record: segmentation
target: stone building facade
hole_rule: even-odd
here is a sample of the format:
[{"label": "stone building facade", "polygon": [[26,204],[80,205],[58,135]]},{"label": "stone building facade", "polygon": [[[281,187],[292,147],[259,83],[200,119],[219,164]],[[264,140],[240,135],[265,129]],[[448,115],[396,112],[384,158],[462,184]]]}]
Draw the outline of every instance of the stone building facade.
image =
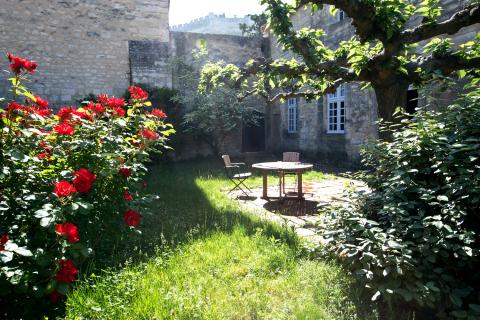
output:
[{"label": "stone building facade", "polygon": [[[284,103],[277,103],[271,107],[271,136],[275,137],[270,145],[270,151],[278,153],[285,151],[299,151],[304,159],[310,159],[324,163],[341,164],[349,166],[359,164],[360,158],[359,150],[362,145],[378,137],[377,116],[377,105],[375,95],[372,89],[361,89],[359,83],[347,83],[341,90],[337,90],[336,96],[328,95],[318,101],[308,102],[302,99],[291,99]],[[293,24],[295,28],[312,27],[324,29],[326,35],[322,39],[327,46],[333,49],[337,47],[341,41],[349,39],[354,35],[354,29],[349,18],[340,12],[333,16],[330,12],[329,5],[312,15],[309,10],[300,10],[293,18]],[[421,93],[413,89],[408,93],[412,95],[411,101],[413,105],[424,106],[428,103],[430,107],[438,108],[450,104],[461,89],[461,85],[444,89],[436,86],[427,86]],[[478,24],[463,29],[452,37],[452,41],[456,44],[464,43],[473,38],[480,29]],[[443,15],[442,19],[446,19],[468,2],[463,0],[442,0]],[[282,51],[275,38],[271,36],[271,46],[272,58],[290,57],[291,53]],[[420,23],[421,17],[415,17],[410,23],[414,25]],[[429,101],[422,98],[424,91],[428,91]]]},{"label": "stone building facade", "polygon": [[[170,85],[171,78],[165,65],[168,54],[169,32],[169,0],[22,0],[2,0],[0,4],[0,47],[3,52],[9,51],[17,55],[29,57],[39,64],[38,70],[31,85],[33,90],[40,95],[46,97],[55,105],[68,104],[91,93],[98,94],[102,93],[122,95],[132,81],[142,81],[154,73],[153,82],[158,85]],[[1,62],[2,69],[6,68],[6,62],[4,58]],[[138,53],[143,50],[152,54],[142,55]]]},{"label": "stone building facade", "polygon": [[177,25],[171,27],[171,31],[176,32],[188,32],[192,33],[213,34],[217,34],[234,35],[241,36],[242,32],[239,26],[241,24],[252,25],[252,20],[248,16],[242,17],[226,17],[225,14],[219,15],[211,13],[209,15],[192,21],[188,23]]},{"label": "stone building facade", "polygon": [[[353,83],[344,85],[334,100],[337,110],[335,115],[329,114],[329,96],[317,101],[306,101],[300,98],[290,99],[284,103],[277,103],[272,108],[272,136],[278,137],[276,143],[271,146],[273,152],[279,152],[287,150],[300,152],[303,158],[338,164],[350,165],[358,162],[359,156],[359,147],[369,140],[376,138],[377,130],[375,123],[377,119],[377,112],[375,96],[373,90],[361,90],[358,84]],[[296,29],[307,27],[323,28],[326,34],[322,40],[329,48],[336,48],[341,41],[351,38],[355,31],[344,15],[342,20],[337,16],[332,16],[327,7],[313,15],[306,11],[302,11],[293,18],[293,24]],[[272,58],[291,58],[291,53],[282,51],[275,38],[272,37],[271,50]],[[336,127],[330,127],[334,119]],[[343,104],[343,116],[340,109]],[[292,117],[295,124],[292,126]]]},{"label": "stone building facade", "polygon": [[[72,103],[91,93],[96,94],[104,93],[121,96],[132,83],[145,83],[158,87],[175,87],[175,74],[171,70],[169,62],[172,57],[188,56],[201,40],[206,40],[210,60],[221,60],[243,66],[251,57],[264,56],[273,58],[288,57],[291,53],[282,51],[274,37],[255,39],[240,36],[239,23],[249,23],[249,18],[228,18],[224,16],[212,15],[169,30],[169,0],[2,0],[0,4],[0,46],[3,51],[30,58],[38,62],[39,68],[31,84],[32,89],[38,94],[50,100],[55,107]],[[269,105],[260,100],[254,104],[261,120],[259,127],[241,126],[229,137],[225,137],[225,150],[233,155],[256,151],[264,151],[279,154],[284,151],[300,151],[303,159],[349,165],[358,164],[360,146],[377,137],[377,108],[374,91],[368,89],[362,90],[357,83],[349,83],[339,90],[336,95],[324,97],[318,101],[306,101],[300,99]],[[317,27],[325,30],[324,42],[333,49],[343,40],[351,38],[355,34],[349,18],[342,14],[330,15],[328,5],[313,15],[308,11],[301,10],[293,19],[294,27]],[[460,89],[451,87],[443,91],[435,87],[427,87],[437,106],[447,105]],[[209,154],[207,148],[190,141],[181,151],[183,158]],[[456,44],[472,39],[474,34],[479,31],[478,24],[461,30],[453,39]],[[465,0],[442,0],[444,19],[468,1]],[[0,86],[0,96],[6,95],[5,86]],[[420,99],[417,104],[424,105],[430,102]],[[2,60],[2,69],[6,68],[7,62]],[[4,80],[5,74],[1,73],[0,80]],[[419,23],[414,18],[411,23]]]}]

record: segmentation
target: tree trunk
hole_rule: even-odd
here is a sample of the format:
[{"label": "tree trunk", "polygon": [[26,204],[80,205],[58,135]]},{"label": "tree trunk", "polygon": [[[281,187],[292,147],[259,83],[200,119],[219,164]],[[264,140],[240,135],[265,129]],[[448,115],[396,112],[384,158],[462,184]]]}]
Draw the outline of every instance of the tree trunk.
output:
[{"label": "tree trunk", "polygon": [[378,85],[374,85],[378,108],[378,115],[379,119],[383,119],[384,124],[393,124],[393,128],[379,132],[379,136],[381,140],[390,141],[392,140],[392,134],[395,128],[399,128],[398,124],[400,123],[401,119],[400,117],[394,117],[393,115],[397,107],[406,108],[407,104],[407,96],[409,84],[399,79],[396,81],[388,82],[392,84],[387,86]]}]

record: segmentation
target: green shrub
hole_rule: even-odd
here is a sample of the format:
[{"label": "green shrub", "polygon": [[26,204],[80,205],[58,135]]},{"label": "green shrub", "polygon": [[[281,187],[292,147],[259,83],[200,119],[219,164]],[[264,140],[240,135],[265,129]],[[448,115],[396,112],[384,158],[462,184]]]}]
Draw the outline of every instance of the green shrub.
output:
[{"label": "green shrub", "polygon": [[358,196],[351,205],[331,212],[325,219],[324,237],[327,242],[326,248],[340,256],[366,284],[372,291],[372,300],[379,301],[399,317],[398,309],[407,304],[412,308],[424,311],[438,318],[453,318],[478,319],[480,315],[480,272],[479,243],[480,223],[479,217],[480,189],[480,90],[477,88],[443,112],[430,112],[420,110],[414,119],[407,121],[405,130],[396,133],[392,143],[378,143],[363,150],[364,163],[375,170],[364,175],[371,191]]},{"label": "green shrub", "polygon": [[68,292],[82,270],[82,265],[99,243],[111,241],[111,235],[125,234],[125,240],[140,223],[145,204],[152,200],[152,196],[147,194],[143,181],[150,152],[154,152],[166,147],[169,135],[174,132],[170,125],[164,122],[165,115],[159,109],[146,113],[144,107],[149,106],[147,93],[133,86],[129,89],[135,94],[128,100],[102,95],[80,108],[62,107],[57,114],[53,114],[48,101],[32,94],[24,84],[28,81],[29,73],[35,73],[36,63],[9,54],[11,74],[10,96],[0,100],[0,318],[38,318],[44,313],[48,313]]},{"label": "green shrub", "polygon": [[[168,116],[168,122],[174,126],[179,133],[170,138],[169,145],[175,151],[183,142],[182,138],[183,134],[182,129],[182,119],[184,114],[182,110],[182,107],[176,98],[179,93],[177,90],[166,87],[157,87],[143,83],[138,83],[137,86],[149,93],[149,100],[152,104],[152,108],[158,108],[164,111]],[[127,89],[123,98],[130,99],[130,94]],[[155,158],[152,160],[155,161],[159,159]]]}]

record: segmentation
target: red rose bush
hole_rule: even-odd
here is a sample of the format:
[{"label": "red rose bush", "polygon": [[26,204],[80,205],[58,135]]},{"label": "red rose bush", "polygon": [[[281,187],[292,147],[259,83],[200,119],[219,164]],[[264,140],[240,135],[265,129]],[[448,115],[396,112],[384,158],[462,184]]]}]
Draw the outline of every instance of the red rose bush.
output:
[{"label": "red rose bush", "polygon": [[172,126],[163,122],[167,116],[159,108],[147,113],[145,107],[151,107],[147,92],[133,85],[129,90],[131,97],[128,101],[102,94],[94,101],[87,101],[81,106],[63,106],[54,111],[47,100],[30,92],[24,84],[29,76],[35,73],[38,67],[35,62],[8,53],[9,68],[12,73],[10,95],[0,102],[0,142],[2,146],[0,157],[0,278],[1,294],[7,295],[20,292],[30,298],[44,299],[53,303],[62,300],[72,284],[77,280],[83,264],[100,240],[105,241],[105,232],[129,233],[139,227],[145,213],[144,204],[153,197],[146,194],[146,184],[144,180],[149,154],[165,148],[170,134],[174,133]]}]

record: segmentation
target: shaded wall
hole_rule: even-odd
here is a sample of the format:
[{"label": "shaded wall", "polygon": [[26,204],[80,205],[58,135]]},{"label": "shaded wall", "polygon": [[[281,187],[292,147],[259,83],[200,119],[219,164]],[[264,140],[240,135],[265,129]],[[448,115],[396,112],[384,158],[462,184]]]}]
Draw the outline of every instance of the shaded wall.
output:
[{"label": "shaded wall", "polygon": [[[123,94],[130,84],[129,40],[152,40],[169,43],[168,20],[169,0],[40,0],[1,0],[0,9],[0,47],[2,51],[9,51],[17,55],[28,57],[38,62],[39,66],[32,85],[36,93],[47,98],[56,104],[67,104],[90,93],[105,93],[119,95]],[[7,67],[7,61],[1,60],[2,68]],[[6,90],[1,85],[0,90]],[[161,68],[157,71],[162,72]]]},{"label": "shaded wall", "polygon": [[[204,34],[184,32],[171,32],[171,53],[172,57],[183,58],[188,62],[192,62],[192,58],[191,53],[194,49],[198,49],[201,42],[205,41],[208,52],[208,56],[207,61],[223,61],[241,66],[245,65],[247,61],[255,57],[262,56],[262,40],[257,40],[240,36]],[[206,156],[211,154],[211,150],[207,146],[187,137],[185,142],[181,145],[181,150],[177,150],[177,156],[181,158],[191,158],[197,156]],[[221,149],[222,152],[228,153],[234,156],[242,154],[242,132],[243,128],[242,124],[238,124],[237,128],[228,136],[224,137]],[[254,102],[253,108],[263,113],[265,112],[265,102],[259,99]],[[173,85],[175,88],[176,78],[175,73],[173,76]],[[195,65],[199,70],[203,66]],[[187,108],[184,112],[188,112],[188,105]],[[187,91],[182,94],[189,94]]]}]

